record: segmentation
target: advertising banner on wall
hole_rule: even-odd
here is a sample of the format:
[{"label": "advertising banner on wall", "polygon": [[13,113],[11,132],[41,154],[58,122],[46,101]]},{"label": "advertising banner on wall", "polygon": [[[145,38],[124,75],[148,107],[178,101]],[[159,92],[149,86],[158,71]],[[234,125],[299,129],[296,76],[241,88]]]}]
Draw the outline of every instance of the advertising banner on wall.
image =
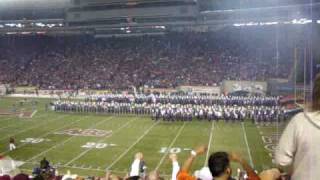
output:
[{"label": "advertising banner on wall", "polygon": [[267,82],[261,81],[240,81],[224,80],[222,84],[222,91],[225,95],[241,91],[245,91],[249,93],[250,94],[256,94],[265,95],[267,91]]},{"label": "advertising banner on wall", "polygon": [[181,91],[195,94],[211,94],[220,95],[221,93],[221,88],[218,86],[179,86],[179,88],[177,88]]}]

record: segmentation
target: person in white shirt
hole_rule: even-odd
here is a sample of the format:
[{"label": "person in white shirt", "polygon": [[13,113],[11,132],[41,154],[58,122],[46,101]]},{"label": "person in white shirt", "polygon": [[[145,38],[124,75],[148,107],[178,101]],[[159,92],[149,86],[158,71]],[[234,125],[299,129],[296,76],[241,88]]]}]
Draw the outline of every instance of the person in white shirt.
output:
[{"label": "person in white shirt", "polygon": [[169,158],[171,159],[172,163],[172,171],[171,180],[177,180],[177,175],[180,170],[180,166],[177,159],[177,155],[175,154],[170,154]]},{"label": "person in white shirt", "polygon": [[12,151],[16,149],[15,143],[15,139],[12,137],[10,137],[9,142],[9,150]]},{"label": "person in white shirt", "polygon": [[143,161],[143,154],[140,152],[138,152],[135,156],[135,158],[131,166],[131,169],[129,175],[131,177],[137,177],[143,175],[141,171],[142,169],[143,171],[147,168],[146,167]]},{"label": "person in white shirt", "polygon": [[317,75],[314,84],[313,90],[311,107],[307,110],[296,115],[289,123],[283,133],[280,139],[279,144],[276,150],[275,157],[276,163],[282,167],[286,167],[291,175],[291,180],[314,180],[319,179],[320,175],[320,75]]}]

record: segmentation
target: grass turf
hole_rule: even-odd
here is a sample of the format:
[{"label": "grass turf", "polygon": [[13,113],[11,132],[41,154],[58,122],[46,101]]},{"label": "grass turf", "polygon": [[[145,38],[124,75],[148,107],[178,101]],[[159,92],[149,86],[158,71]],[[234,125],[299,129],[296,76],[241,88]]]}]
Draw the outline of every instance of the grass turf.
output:
[{"label": "grass turf", "polygon": [[[201,122],[197,121],[189,122],[176,122],[172,123],[164,122],[153,122],[149,116],[121,115],[106,115],[88,114],[58,113],[50,111],[45,111],[45,104],[49,102],[49,99],[35,99],[39,102],[37,106],[37,113],[31,118],[22,118],[6,116],[0,116],[0,154],[9,156],[16,160],[26,162],[20,168],[26,171],[31,171],[33,167],[37,166],[40,160],[45,157],[53,164],[58,167],[60,173],[69,170],[74,173],[82,175],[98,175],[103,176],[106,168],[111,170],[120,175],[124,175],[129,169],[135,153],[139,152],[143,152],[148,170],[158,169],[164,175],[169,175],[171,172],[171,164],[168,158],[169,152],[177,152],[179,161],[181,165],[190,153],[191,149],[202,144],[209,144],[209,153],[217,151],[235,151],[240,153],[259,171],[273,166],[271,154],[265,146],[273,148],[277,142],[278,137],[272,139],[273,141],[263,141],[262,136],[273,136],[283,130],[283,125],[278,128],[274,126],[270,127],[259,127],[247,121],[243,123],[226,123],[222,121],[218,122]],[[112,135],[100,137],[90,137],[55,134],[56,132],[73,128],[90,129],[96,129],[108,131],[112,131]],[[12,104],[22,100],[18,98],[2,98],[0,101],[0,108],[10,110]],[[199,169],[206,164],[207,155],[203,155],[196,158],[193,166],[193,170]],[[16,139],[18,148],[14,151],[8,152],[8,143],[10,136]],[[42,141],[32,143],[20,142],[27,138],[31,138]],[[83,148],[88,142],[95,143],[99,148]],[[27,103],[21,108],[30,109],[31,103]],[[232,164],[233,168],[238,168],[238,164]]]}]

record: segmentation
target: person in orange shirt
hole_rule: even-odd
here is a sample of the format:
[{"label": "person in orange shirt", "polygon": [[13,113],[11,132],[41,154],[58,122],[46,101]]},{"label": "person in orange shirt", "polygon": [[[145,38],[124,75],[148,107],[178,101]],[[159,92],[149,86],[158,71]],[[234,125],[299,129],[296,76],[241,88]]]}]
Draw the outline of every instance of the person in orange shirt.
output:
[{"label": "person in orange shirt", "polygon": [[177,180],[196,180],[196,177],[189,174],[189,172],[191,168],[193,162],[197,155],[201,155],[205,153],[207,150],[207,146],[199,146],[195,151],[191,151],[191,155],[188,158],[183,165],[181,169],[178,173],[177,176]]}]

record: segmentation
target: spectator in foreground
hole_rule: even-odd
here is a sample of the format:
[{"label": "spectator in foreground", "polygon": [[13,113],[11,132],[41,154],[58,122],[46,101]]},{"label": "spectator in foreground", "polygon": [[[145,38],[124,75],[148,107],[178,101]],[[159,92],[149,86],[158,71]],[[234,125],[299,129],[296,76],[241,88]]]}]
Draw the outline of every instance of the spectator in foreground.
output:
[{"label": "spectator in foreground", "polygon": [[266,170],[265,170],[260,173],[259,176],[261,180],[278,180],[281,176],[281,174],[279,170],[280,169],[274,168]]},{"label": "spectator in foreground", "polygon": [[0,175],[0,180],[11,180],[11,177],[8,175],[2,175],[4,176]]},{"label": "spectator in foreground", "polygon": [[119,180],[128,179],[126,178],[122,178],[118,176],[113,174],[109,171],[108,171],[105,176],[105,178],[101,178],[101,180]]},{"label": "spectator in foreground", "polygon": [[[247,173],[248,175],[248,180],[257,180],[261,179],[259,177],[250,166],[245,159],[244,159],[239,155],[235,153],[231,153],[229,154],[225,152],[216,152],[210,156],[208,163],[209,169],[211,173],[212,177],[212,179],[219,180],[232,180],[232,170],[230,166],[230,161],[234,161],[235,162],[240,163]],[[196,180],[198,177],[193,176],[189,174],[192,164],[196,156],[199,155],[203,154],[207,151],[207,147],[205,146],[201,146],[196,149],[196,151],[192,151],[190,156],[189,157],[185,162],[183,166],[179,172],[177,176],[177,180]]]},{"label": "spectator in foreground", "polygon": [[276,151],[276,163],[286,170],[291,175],[291,179],[294,180],[308,179],[309,180],[319,179],[320,175],[320,150],[319,152],[320,146],[320,74],[318,74],[315,80],[313,90],[311,107],[306,110],[296,115],[289,123],[285,129],[280,139],[279,144]]},{"label": "spectator in foreground", "polygon": [[204,146],[199,146],[195,151],[191,151],[191,153],[190,155],[183,165],[181,169],[178,173],[177,176],[177,180],[196,180],[196,177],[189,174],[192,164],[195,159],[197,155],[201,155],[205,153],[207,150],[207,146],[206,146],[202,145]]},{"label": "spectator in foreground", "polygon": [[171,180],[177,180],[177,178],[176,178],[178,173],[180,169],[180,164],[179,166],[177,155],[175,154],[170,154],[170,155],[169,157],[172,163],[172,171]]},{"label": "spectator in foreground", "polygon": [[162,177],[161,178],[159,172],[155,170],[156,171],[152,171],[146,176],[146,180],[164,180]]},{"label": "spectator in foreground", "polygon": [[238,154],[233,152],[228,154],[229,153],[223,152],[216,152],[209,157],[208,165],[211,173],[214,179],[217,180],[231,180],[232,178],[232,170],[230,166],[231,161],[239,163],[243,168],[246,172],[248,177],[248,180],[258,180],[260,179],[245,159],[244,159]]},{"label": "spectator in foreground", "polygon": [[40,161],[40,168],[44,170],[47,170],[50,166],[49,161],[47,161],[45,157]]},{"label": "spectator in foreground", "polygon": [[21,173],[13,177],[13,180],[30,180],[29,176],[26,174]]},{"label": "spectator in foreground", "polygon": [[15,140],[13,137],[10,137],[9,142],[9,150],[12,151],[16,149]]}]

